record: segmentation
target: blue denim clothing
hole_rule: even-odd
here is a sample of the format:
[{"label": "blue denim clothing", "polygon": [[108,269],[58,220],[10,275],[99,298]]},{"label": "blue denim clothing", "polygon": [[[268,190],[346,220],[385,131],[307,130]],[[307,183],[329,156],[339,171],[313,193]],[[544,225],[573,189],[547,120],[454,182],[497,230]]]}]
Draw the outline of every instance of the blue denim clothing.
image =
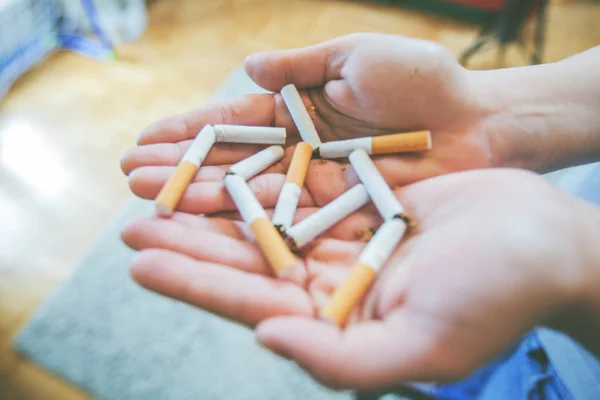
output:
[{"label": "blue denim clothing", "polygon": [[539,338],[538,332],[534,331],[524,337],[518,346],[510,352],[481,368],[468,378],[453,384],[443,385],[436,388],[432,394],[436,399],[445,400],[549,400],[575,400],[549,359],[545,349]]},{"label": "blue denim clothing", "polygon": [[519,343],[499,357],[477,370],[470,376],[458,382],[436,385],[418,385],[412,388],[401,387],[370,394],[362,393],[357,396],[358,399],[405,400],[525,400],[600,400],[600,362],[584,349],[565,335],[545,328],[540,328],[526,335]]}]

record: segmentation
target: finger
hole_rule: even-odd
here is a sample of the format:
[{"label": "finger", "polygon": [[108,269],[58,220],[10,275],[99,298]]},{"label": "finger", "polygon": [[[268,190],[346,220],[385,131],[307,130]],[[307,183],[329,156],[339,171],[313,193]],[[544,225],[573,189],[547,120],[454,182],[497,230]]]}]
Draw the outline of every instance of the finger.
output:
[{"label": "finger", "polygon": [[436,357],[434,343],[430,340],[431,336],[418,321],[407,313],[399,313],[386,321],[370,321],[351,326],[343,332],[330,323],[302,317],[283,317],[266,320],[258,326],[256,332],[258,340],[265,346],[284,357],[293,359],[300,366],[308,371],[319,381],[330,387],[341,389],[371,388],[399,382],[426,381],[434,380],[445,373]]},{"label": "finger", "polygon": [[[137,168],[148,166],[176,166],[180,161],[192,142],[190,140],[176,143],[165,143],[145,145],[140,147],[134,148],[126,152],[121,159],[121,168],[124,173],[128,175]],[[225,143],[220,143],[213,146],[202,166],[232,164],[256,153],[266,146],[262,145]]]},{"label": "finger", "polygon": [[341,163],[334,161],[321,159],[311,161],[310,166],[305,179],[306,186],[310,188],[316,203],[320,205],[324,205],[330,202],[355,185],[348,182],[346,175],[346,171],[350,168],[347,163]]},{"label": "finger", "polygon": [[[194,214],[209,214],[226,211],[235,211],[236,207],[226,190],[222,182],[209,182],[193,183],[189,185],[178,207],[178,211]],[[258,201],[266,208],[273,208],[276,204],[281,188],[285,180],[285,176],[281,174],[268,174],[257,176],[248,182]],[[132,191],[138,196],[147,199],[154,199],[164,184],[164,177],[157,179],[152,178],[145,181],[134,180],[130,181]],[[312,198],[307,190],[303,188],[299,202],[299,207],[311,207],[315,205]]]},{"label": "finger", "polygon": [[137,282],[149,289],[196,306],[218,315],[252,326],[269,317],[284,315],[300,315],[311,316],[313,312],[312,304],[303,289],[293,283],[272,279],[213,263],[197,261],[192,258],[166,250],[151,249],[140,252],[132,263],[132,275]]},{"label": "finger", "polygon": [[309,285],[308,290],[316,307],[319,309],[325,306],[329,302],[331,294],[340,286],[348,272],[348,266],[340,264],[328,265],[317,262],[307,263],[313,265],[312,271],[319,270],[318,274],[314,276]]},{"label": "finger", "polygon": [[172,116],[159,121],[145,128],[139,135],[137,141],[138,145],[143,145],[159,143],[174,143],[195,138],[198,132],[207,124],[226,124],[272,126],[275,118],[274,108],[275,104],[272,94],[253,94],[236,97],[229,101],[210,104],[180,115]]},{"label": "finger", "polygon": [[308,259],[317,261],[324,265],[329,265],[333,263],[345,265],[348,269],[356,259],[359,253],[364,247],[365,243],[336,238],[331,237],[319,240],[318,244],[315,245],[307,256]]},{"label": "finger", "polygon": [[[247,236],[245,233],[246,229],[243,223],[237,221],[219,221],[223,219],[213,216],[209,217],[179,212],[175,212],[170,218],[171,220],[176,221],[188,227],[200,230],[209,230],[217,232],[242,240],[247,240]],[[229,226],[229,222],[233,222],[233,226]]]},{"label": "finger", "polygon": [[[175,172],[178,161],[166,158],[158,152],[153,155],[147,154],[141,157],[136,156],[123,158],[128,161],[123,166],[124,171],[128,174],[131,180],[142,180],[143,182],[154,181],[160,181],[161,187]],[[200,167],[194,178],[194,182],[207,181],[221,181],[232,164],[228,161],[238,161],[246,156],[254,155],[255,153],[246,154],[246,151],[239,151],[242,147],[238,147],[235,151],[229,152],[227,158],[221,158],[215,165],[205,164]],[[285,173],[291,160],[294,148],[290,146],[284,150],[284,157],[261,172],[261,174],[276,173]],[[162,145],[152,145],[143,147],[153,147],[174,146],[164,144]],[[133,156],[134,151],[130,152]]]},{"label": "finger", "polygon": [[341,70],[350,52],[354,40],[347,36],[311,46],[296,49],[258,53],[249,56],[245,62],[245,69],[249,76],[260,86],[271,91],[278,91],[287,84],[292,83],[299,88],[306,88],[324,85],[327,81],[341,79]]},{"label": "finger", "polygon": [[[241,223],[224,218],[212,217],[214,216],[209,217],[201,215],[195,215],[187,213],[175,212],[172,216],[167,219],[160,217],[141,217],[130,222],[130,224],[136,225],[141,224],[151,224],[155,222],[161,223],[170,221],[175,224],[190,228],[190,229],[203,230],[228,236],[235,239],[242,240],[245,238],[240,227]],[[123,229],[130,227],[130,225],[125,225]]]},{"label": "finger", "polygon": [[[123,229],[122,236],[125,243],[135,250],[141,250],[151,248],[155,248],[168,250],[186,255],[200,261],[217,263],[230,266],[237,269],[260,274],[270,274],[270,269],[261,252],[253,243],[239,240],[233,237],[209,230],[200,230],[188,227],[176,221],[161,219],[149,219],[145,218],[132,222]],[[221,220],[213,222],[219,229],[232,230],[237,230],[232,221]],[[220,225],[230,225],[227,228]]]},{"label": "finger", "polygon": [[[167,181],[176,171],[176,167],[170,166],[150,166],[146,167],[141,167],[136,169],[129,174],[129,184],[132,189],[151,187],[152,188],[157,187],[162,188]],[[222,182],[229,165],[223,166],[205,166],[200,168],[193,179],[192,183],[205,182]]]}]

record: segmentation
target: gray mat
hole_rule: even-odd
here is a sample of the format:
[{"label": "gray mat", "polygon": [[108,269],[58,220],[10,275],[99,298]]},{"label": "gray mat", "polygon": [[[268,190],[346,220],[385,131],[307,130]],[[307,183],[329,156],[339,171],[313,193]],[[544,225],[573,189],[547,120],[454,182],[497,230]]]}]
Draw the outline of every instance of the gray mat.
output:
[{"label": "gray mat", "polygon": [[[260,347],[249,330],[194,308],[145,291],[132,282],[128,269],[133,254],[120,240],[119,231],[124,222],[136,216],[152,214],[150,202],[134,198],[122,208],[76,271],[37,312],[14,342],[18,350],[40,365],[72,382],[99,399],[147,400],[226,399],[347,399],[350,395],[326,390],[293,364],[277,357]],[[241,70],[236,70],[214,100],[221,100],[234,95],[260,91]]]}]

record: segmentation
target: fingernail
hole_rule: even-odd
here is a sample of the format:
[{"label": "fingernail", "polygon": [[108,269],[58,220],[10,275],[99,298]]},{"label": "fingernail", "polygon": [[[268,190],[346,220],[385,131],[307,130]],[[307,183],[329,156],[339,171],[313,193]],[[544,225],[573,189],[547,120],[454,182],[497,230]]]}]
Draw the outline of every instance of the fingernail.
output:
[{"label": "fingernail", "polygon": [[259,54],[252,54],[248,56],[247,56],[244,62],[244,65],[247,73],[250,74],[252,73],[257,63],[259,62],[260,56]]},{"label": "fingernail", "polygon": [[344,172],[344,178],[347,183],[348,187],[350,188],[354,186],[359,183],[360,183],[360,180],[358,176],[354,170],[349,164],[345,169]]}]

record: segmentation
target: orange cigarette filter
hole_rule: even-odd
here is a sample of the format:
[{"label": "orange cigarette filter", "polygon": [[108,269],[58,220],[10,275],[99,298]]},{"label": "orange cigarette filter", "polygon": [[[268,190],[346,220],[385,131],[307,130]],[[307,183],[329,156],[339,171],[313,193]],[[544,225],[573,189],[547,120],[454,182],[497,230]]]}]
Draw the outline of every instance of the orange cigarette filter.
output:
[{"label": "orange cigarette filter", "polygon": [[294,266],[296,262],[295,258],[289,249],[281,235],[268,218],[264,217],[255,220],[250,224],[250,228],[261,250],[273,269],[276,275],[280,277],[286,275],[289,269]]},{"label": "orange cigarette filter", "polygon": [[416,152],[430,150],[432,144],[430,131],[423,131],[377,136],[372,137],[372,154],[383,154],[409,152]]},{"label": "orange cigarette filter", "polygon": [[430,150],[432,146],[431,135],[430,131],[425,130],[413,132],[392,134],[379,136],[366,137],[322,143],[319,148],[315,150],[315,155],[328,159],[335,158],[344,158],[349,156],[354,150],[361,149],[370,155],[400,153],[411,152],[418,152]]},{"label": "orange cigarette filter", "polygon": [[229,174],[224,179],[224,183],[242,218],[248,225],[261,251],[271,266],[275,274],[279,277],[287,278],[294,273],[296,260],[278,230],[274,227],[265,211],[258,201],[242,176],[235,174]]},{"label": "orange cigarette filter", "polygon": [[372,285],[376,276],[376,272],[371,266],[359,261],[352,268],[351,272],[342,284],[333,294],[328,304],[320,310],[320,317],[330,321],[339,326],[344,325],[351,312]]},{"label": "orange cigarette filter", "polygon": [[378,272],[386,262],[406,231],[406,224],[401,218],[395,218],[384,223],[369,242],[360,255],[347,278],[343,282],[335,291],[327,304],[319,312],[321,318],[332,322],[339,326],[343,326],[346,322],[351,313],[371,287]]},{"label": "orange cigarette filter", "polygon": [[292,160],[286,176],[286,183],[295,183],[300,189],[303,185],[310,161],[312,157],[313,148],[307,142],[299,142],[296,146]]},{"label": "orange cigarette filter", "polygon": [[169,216],[173,213],[181,199],[189,184],[197,173],[198,166],[188,161],[182,161],[178,166],[175,172],[168,180],[159,193],[155,200],[155,203],[157,214],[163,216]]},{"label": "orange cigarette filter", "polygon": [[287,230],[291,225],[296,212],[305,178],[312,155],[313,150],[311,146],[304,142],[299,142],[296,147],[287,173],[285,182],[279,195],[273,215],[272,220],[274,225],[280,228],[281,232]]},{"label": "orange cigarette filter", "polygon": [[155,206],[157,214],[161,216],[168,216],[172,215],[188,186],[192,180],[215,142],[215,133],[211,125],[206,125],[198,134],[185,154],[177,167],[176,171],[167,181],[155,199]]}]

